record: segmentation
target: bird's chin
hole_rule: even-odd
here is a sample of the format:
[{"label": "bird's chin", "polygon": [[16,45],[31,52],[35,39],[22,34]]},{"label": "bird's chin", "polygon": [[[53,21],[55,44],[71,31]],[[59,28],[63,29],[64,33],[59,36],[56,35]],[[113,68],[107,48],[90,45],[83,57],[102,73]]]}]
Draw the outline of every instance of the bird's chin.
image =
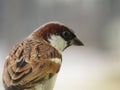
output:
[{"label": "bird's chin", "polygon": [[68,44],[63,50],[63,51],[70,46],[72,45]]}]

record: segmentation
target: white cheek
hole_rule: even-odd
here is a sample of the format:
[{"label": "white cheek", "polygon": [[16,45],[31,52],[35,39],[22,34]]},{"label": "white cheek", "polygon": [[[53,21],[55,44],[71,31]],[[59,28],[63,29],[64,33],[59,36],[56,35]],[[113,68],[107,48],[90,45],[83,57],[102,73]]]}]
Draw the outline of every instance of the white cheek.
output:
[{"label": "white cheek", "polygon": [[67,43],[61,36],[53,35],[52,35],[50,39],[47,39],[51,42],[49,43],[60,52],[62,52],[67,45]]}]

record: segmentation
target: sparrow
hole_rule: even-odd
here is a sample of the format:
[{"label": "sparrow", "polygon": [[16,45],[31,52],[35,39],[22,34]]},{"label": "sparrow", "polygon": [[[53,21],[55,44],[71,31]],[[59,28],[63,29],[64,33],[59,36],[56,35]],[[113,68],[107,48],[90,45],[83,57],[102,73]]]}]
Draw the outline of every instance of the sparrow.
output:
[{"label": "sparrow", "polygon": [[5,90],[53,90],[54,85],[59,71],[62,63],[62,52],[68,47],[72,45],[75,45],[82,46],[83,44],[76,36],[72,30],[63,24],[56,22],[50,22],[48,23],[43,25],[31,33],[28,37],[14,45],[9,54],[6,58],[5,60],[3,73],[2,77],[3,79],[3,83]]}]

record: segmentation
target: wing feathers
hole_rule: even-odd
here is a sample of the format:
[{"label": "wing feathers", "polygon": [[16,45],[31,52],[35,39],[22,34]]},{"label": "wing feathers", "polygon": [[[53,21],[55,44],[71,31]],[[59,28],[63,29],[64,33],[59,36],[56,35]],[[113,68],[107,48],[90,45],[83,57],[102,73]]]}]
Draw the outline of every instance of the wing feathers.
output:
[{"label": "wing feathers", "polygon": [[6,60],[4,68],[3,77],[3,81],[6,88],[6,90],[20,90],[25,89],[29,87],[33,87],[34,84],[38,82],[40,82],[46,80],[50,78],[56,73],[58,72],[60,68],[60,64],[56,63],[51,61],[52,58],[60,58],[61,60],[61,55],[56,49],[52,47],[47,43],[41,40],[42,41],[34,40],[25,40],[20,43],[16,45],[15,46],[10,53],[7,59]]}]

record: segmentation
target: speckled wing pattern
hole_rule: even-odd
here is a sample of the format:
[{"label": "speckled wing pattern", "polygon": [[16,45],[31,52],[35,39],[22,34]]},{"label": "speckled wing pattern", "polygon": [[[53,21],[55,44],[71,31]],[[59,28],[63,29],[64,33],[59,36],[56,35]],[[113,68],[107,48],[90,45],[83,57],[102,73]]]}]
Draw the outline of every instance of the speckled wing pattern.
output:
[{"label": "speckled wing pattern", "polygon": [[19,43],[14,46],[9,54],[9,56],[7,56],[4,67],[3,76],[3,82],[6,89],[7,90],[20,90],[27,89],[33,87],[37,82],[42,83],[42,81],[50,79],[52,76],[58,72],[60,68],[60,64],[54,62],[50,60],[53,58],[60,58],[61,60],[61,55],[56,49],[51,46],[46,42],[43,40],[31,40],[27,39]]}]

